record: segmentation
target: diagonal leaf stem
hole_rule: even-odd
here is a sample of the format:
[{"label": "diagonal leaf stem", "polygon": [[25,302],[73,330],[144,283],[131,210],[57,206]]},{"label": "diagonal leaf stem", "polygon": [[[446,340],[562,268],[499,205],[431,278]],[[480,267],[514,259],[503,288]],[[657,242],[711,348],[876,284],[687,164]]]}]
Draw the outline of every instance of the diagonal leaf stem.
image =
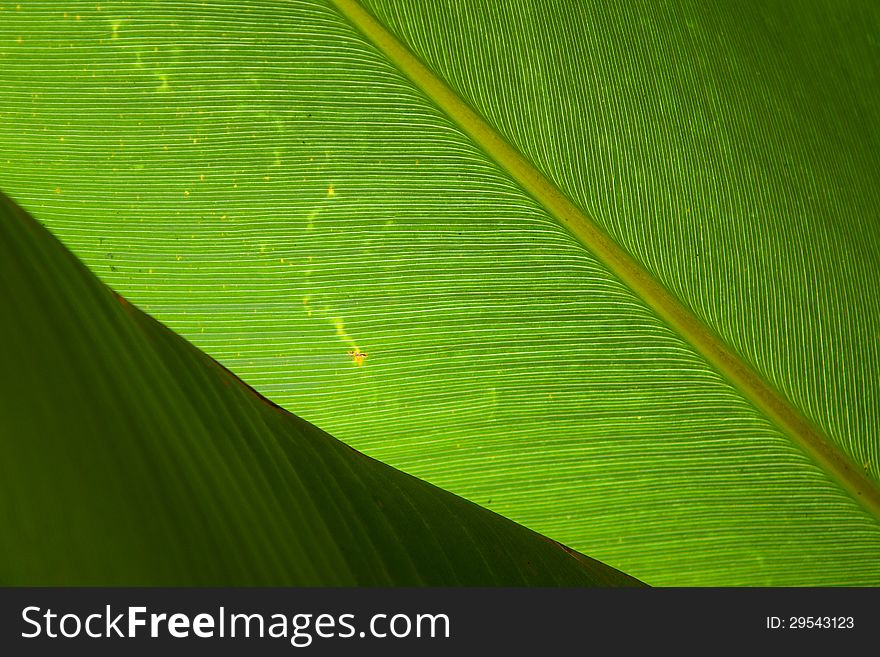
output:
[{"label": "diagonal leaf stem", "polygon": [[801,414],[791,402],[757,372],[710,327],[701,320],[545,176],[401,42],[355,0],[331,0],[332,4],[405,75],[526,191],[674,330],[688,342],[718,371],[763,413],[790,437],[876,517],[880,520],[880,488],[870,479],[819,429]]}]

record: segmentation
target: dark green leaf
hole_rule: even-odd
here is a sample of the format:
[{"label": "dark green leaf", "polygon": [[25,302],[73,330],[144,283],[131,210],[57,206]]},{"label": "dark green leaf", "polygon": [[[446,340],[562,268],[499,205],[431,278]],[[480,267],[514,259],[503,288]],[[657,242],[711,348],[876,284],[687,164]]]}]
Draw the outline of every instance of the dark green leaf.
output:
[{"label": "dark green leaf", "polygon": [[7,585],[638,585],[637,581],[464,500],[364,456],[266,400],[232,374],[104,286],[36,222],[0,194],[0,343],[3,355],[0,376],[0,583]]}]

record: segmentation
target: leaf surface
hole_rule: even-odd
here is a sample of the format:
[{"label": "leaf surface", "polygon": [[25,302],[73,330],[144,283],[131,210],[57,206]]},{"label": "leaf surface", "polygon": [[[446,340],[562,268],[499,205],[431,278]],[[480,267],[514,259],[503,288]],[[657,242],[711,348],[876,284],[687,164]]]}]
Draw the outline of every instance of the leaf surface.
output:
[{"label": "leaf surface", "polygon": [[[6,10],[3,26],[0,184],[48,225],[108,282],[277,402],[368,453],[656,584],[879,584],[880,524],[836,474],[808,454],[735,383],[579,241],[411,77],[331,5],[320,3],[116,3],[65,5],[43,2]],[[877,8],[872,2],[814,2],[706,10],[698,3],[371,2],[366,8],[441,80],[765,381],[877,490],[880,343],[878,223]]]},{"label": "leaf surface", "polygon": [[0,503],[4,530],[0,536],[0,581],[7,585],[512,585],[639,585],[637,581],[464,500],[361,455],[320,430],[272,404],[185,341],[106,288],[32,218],[0,194],[0,286],[4,291],[0,337],[6,353],[0,375],[3,433],[0,442]]}]

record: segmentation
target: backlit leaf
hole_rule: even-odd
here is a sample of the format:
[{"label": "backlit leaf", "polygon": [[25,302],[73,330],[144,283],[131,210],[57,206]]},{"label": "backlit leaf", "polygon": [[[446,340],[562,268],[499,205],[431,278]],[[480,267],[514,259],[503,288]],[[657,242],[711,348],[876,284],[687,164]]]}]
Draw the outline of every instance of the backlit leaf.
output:
[{"label": "backlit leaf", "polygon": [[[427,76],[412,73],[349,12],[354,3],[297,2],[29,3],[5,7],[0,24],[0,185],[47,225],[108,283],[224,364],[271,399],[367,453],[655,584],[880,584],[880,522],[860,498],[876,498],[880,463],[880,295],[880,102],[880,6],[867,0],[730,3],[719,7],[693,2],[365,1],[366,9],[464,103],[592,221],[731,350],[735,359],[723,367],[706,359],[704,344],[672,327],[663,307],[634,290],[595,248],[573,237],[544,199],[537,198],[430,90]],[[810,454],[731,374],[743,364],[845,462],[849,475]]]}]

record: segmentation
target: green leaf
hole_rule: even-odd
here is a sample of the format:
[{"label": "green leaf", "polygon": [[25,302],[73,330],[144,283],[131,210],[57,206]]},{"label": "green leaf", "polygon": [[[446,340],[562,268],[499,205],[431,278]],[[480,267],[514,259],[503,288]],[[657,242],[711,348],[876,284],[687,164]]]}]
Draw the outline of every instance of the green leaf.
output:
[{"label": "green leaf", "polygon": [[704,3],[439,1],[434,3],[364,2],[368,18],[341,2],[173,3],[34,3],[4,10],[0,39],[0,184],[112,285],[275,401],[367,453],[655,584],[880,584],[880,526],[876,511],[880,465],[880,296],[878,35],[880,8],[872,1],[743,3],[706,10]]},{"label": "green leaf", "polygon": [[3,584],[250,585],[639,585],[637,581],[479,507],[357,453],[320,430],[272,404],[211,359],[107,289],[34,220],[0,194],[0,285],[4,291],[0,336],[5,352],[1,378],[3,435],[0,444],[0,496],[4,531],[0,535],[0,580]]}]

